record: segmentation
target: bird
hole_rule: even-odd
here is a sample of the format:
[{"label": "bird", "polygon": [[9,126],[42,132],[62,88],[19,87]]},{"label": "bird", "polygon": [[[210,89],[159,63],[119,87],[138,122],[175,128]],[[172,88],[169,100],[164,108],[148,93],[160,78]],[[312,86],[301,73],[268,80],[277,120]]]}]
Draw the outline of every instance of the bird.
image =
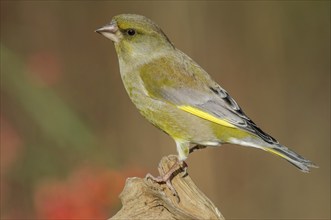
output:
[{"label": "bird", "polygon": [[291,163],[303,172],[309,172],[311,168],[317,168],[318,166],[281,144],[274,138],[262,130],[246,115],[242,109],[226,90],[213,80],[209,74],[186,54],[177,49],[157,24],[143,15],[131,14],[121,14],[113,17],[110,23],[96,30],[96,32],[111,40],[114,44],[119,63],[120,74],[125,88],[131,100],[142,115],[152,124],[166,133],[174,139],[178,154],[178,161],[165,175],[156,177],[149,175],[150,178],[159,183],[166,183],[176,196],[176,192],[170,181],[172,174],[180,167],[187,168],[185,161],[191,152],[199,148],[220,146],[224,144],[235,144],[264,150],[280,157]]}]

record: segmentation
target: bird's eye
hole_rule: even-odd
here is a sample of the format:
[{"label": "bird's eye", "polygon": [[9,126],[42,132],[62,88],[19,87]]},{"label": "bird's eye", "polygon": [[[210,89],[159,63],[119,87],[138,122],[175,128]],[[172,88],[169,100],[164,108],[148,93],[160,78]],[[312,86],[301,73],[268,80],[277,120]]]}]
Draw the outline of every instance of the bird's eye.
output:
[{"label": "bird's eye", "polygon": [[133,29],[128,29],[127,32],[128,35],[132,36],[136,34],[136,31]]}]

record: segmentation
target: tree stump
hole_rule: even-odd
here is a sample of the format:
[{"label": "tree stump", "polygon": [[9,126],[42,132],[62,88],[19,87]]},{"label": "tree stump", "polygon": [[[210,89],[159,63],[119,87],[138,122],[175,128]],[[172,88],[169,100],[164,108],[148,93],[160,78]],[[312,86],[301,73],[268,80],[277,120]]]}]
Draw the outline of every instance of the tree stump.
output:
[{"label": "tree stump", "polygon": [[[159,184],[151,180],[144,178],[144,179],[135,177],[127,179],[125,186],[120,195],[120,197],[122,204],[122,208],[111,218],[108,220],[123,219],[193,219],[219,219],[224,220],[224,218],[220,212],[210,200],[201,192],[188,175],[183,177],[181,172],[173,177],[172,183],[178,194],[180,199],[179,202],[177,197],[173,195],[171,191],[166,184]],[[176,155],[171,155],[162,158],[158,168],[160,174],[167,172],[177,160]]]}]

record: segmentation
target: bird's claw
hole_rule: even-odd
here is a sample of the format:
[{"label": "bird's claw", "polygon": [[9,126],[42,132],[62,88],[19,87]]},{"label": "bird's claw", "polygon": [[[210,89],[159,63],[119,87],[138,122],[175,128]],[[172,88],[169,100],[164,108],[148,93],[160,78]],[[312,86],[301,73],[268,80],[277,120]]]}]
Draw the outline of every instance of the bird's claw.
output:
[{"label": "bird's claw", "polygon": [[151,179],[151,180],[160,184],[165,183],[174,196],[177,198],[177,202],[180,202],[180,198],[178,194],[171,181],[173,177],[179,173],[181,171],[183,171],[184,172],[182,176],[183,177],[184,177],[188,174],[187,171],[188,166],[187,165],[184,161],[179,161],[177,160],[173,166],[164,174],[164,172],[162,172],[160,176],[154,177],[149,172],[146,176],[147,179]]},{"label": "bird's claw", "polygon": [[174,196],[176,197],[178,202],[180,201],[179,196],[172,183],[171,182],[171,178],[169,178],[173,175],[168,176],[168,175],[159,176],[155,177],[149,173],[146,175],[146,179],[150,179],[155,182],[161,184],[165,183]]}]

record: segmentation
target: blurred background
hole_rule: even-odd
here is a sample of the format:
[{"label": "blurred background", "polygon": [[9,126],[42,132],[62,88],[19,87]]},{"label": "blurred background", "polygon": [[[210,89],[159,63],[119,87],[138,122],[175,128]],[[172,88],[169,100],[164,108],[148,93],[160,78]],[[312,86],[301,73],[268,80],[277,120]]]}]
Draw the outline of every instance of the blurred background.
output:
[{"label": "blurred background", "polygon": [[93,31],[109,22],[112,16],[122,13],[133,13],[145,15],[158,23],[174,44],[196,61],[235,98],[244,110],[261,128],[284,144],[320,166],[309,174],[302,173],[288,163],[277,157],[259,150],[231,145],[224,145],[219,148],[209,148],[192,154],[187,161],[190,175],[203,192],[213,201],[227,219],[330,219],[330,1],[249,1],[195,2],[183,1],[7,1],[1,0],[1,219],[104,219],[116,213],[121,206],[118,197],[127,178],[133,176],[143,177],[148,171],[157,176],[157,165],[162,156],[176,153],[175,143],[172,139],[149,124],[138,112],[130,101],[123,87],[119,73],[117,57],[112,42]]}]

